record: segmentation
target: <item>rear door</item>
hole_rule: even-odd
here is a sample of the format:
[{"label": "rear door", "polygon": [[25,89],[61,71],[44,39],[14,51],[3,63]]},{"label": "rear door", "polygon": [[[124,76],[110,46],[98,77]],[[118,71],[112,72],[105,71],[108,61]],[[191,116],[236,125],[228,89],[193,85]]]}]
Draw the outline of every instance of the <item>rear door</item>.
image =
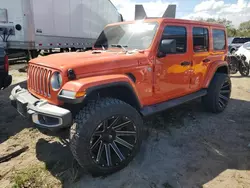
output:
[{"label": "rear door", "polygon": [[227,52],[226,34],[224,29],[222,28],[211,27],[201,26],[197,25],[197,26],[194,25],[192,29],[193,45],[193,54],[192,59],[193,65],[191,73],[190,90],[193,92],[199,90],[203,87],[204,80],[208,72],[209,68],[213,62],[222,60],[223,61]]},{"label": "rear door", "polygon": [[192,31],[192,59],[193,67],[191,73],[190,88],[191,92],[199,90],[202,86],[205,76],[207,72],[207,69],[211,62],[209,48],[209,43],[210,39],[209,34],[209,27],[198,25],[193,25],[191,29]]}]

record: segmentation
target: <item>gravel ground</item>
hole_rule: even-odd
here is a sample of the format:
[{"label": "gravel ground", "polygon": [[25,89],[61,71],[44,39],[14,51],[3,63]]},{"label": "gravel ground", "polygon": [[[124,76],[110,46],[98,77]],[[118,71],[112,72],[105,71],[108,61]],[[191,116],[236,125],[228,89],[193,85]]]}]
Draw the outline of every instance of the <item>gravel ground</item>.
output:
[{"label": "gravel ground", "polygon": [[26,80],[26,74],[24,73],[19,72],[18,69],[25,67],[26,64],[20,63],[19,64],[15,64],[10,66],[10,73],[13,77],[12,83],[13,85],[24,81]]},{"label": "gravel ground", "polygon": [[[5,90],[0,92],[0,157],[10,153],[25,146],[30,147],[27,151],[16,157],[6,162],[0,164],[0,181],[1,187],[11,187],[13,184],[13,176],[23,169],[26,169],[31,166],[43,165],[48,173],[43,183],[49,187],[73,187],[102,188],[110,187],[121,188],[190,188],[201,187],[208,188],[250,187],[250,118],[249,114],[250,108],[250,89],[249,78],[244,78],[239,75],[232,75],[233,91],[230,103],[226,111],[220,114],[215,114],[207,113],[203,108],[199,100],[188,103],[178,107],[158,114],[145,119],[145,132],[147,133],[140,152],[132,163],[124,169],[110,176],[95,178],[85,173],[81,170],[73,159],[68,147],[67,131],[55,134],[34,129],[30,123],[18,115],[14,108],[10,106],[8,99],[9,94],[13,86]],[[16,72],[16,65],[10,69],[14,77],[14,84],[20,82],[25,86],[25,74]]]}]

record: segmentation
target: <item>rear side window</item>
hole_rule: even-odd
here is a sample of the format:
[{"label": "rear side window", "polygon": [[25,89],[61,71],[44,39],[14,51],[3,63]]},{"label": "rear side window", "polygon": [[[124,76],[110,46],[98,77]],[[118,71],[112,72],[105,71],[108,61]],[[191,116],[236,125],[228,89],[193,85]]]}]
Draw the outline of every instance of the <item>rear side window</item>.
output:
[{"label": "rear side window", "polygon": [[226,39],[224,30],[214,29],[212,30],[213,40],[213,49],[216,50],[224,50],[226,47]]},{"label": "rear side window", "polygon": [[163,33],[162,39],[172,39],[176,40],[176,52],[174,53],[184,53],[186,52],[187,44],[187,32],[185,27],[181,26],[166,26]]},{"label": "rear side window", "polygon": [[193,30],[193,48],[194,52],[204,52],[208,51],[208,46],[209,42],[208,35],[208,29],[206,28],[198,27],[194,27]]}]

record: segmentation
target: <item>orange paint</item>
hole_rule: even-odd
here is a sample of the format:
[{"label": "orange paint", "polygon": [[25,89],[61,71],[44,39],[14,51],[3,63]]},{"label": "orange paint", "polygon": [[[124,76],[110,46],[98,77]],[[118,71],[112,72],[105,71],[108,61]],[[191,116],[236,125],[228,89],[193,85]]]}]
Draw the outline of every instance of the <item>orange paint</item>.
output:
[{"label": "orange paint", "polygon": [[[214,73],[218,66],[227,65],[223,60],[227,52],[227,48],[222,51],[213,51],[211,30],[214,28],[225,30],[223,26],[216,24],[204,23],[195,21],[174,19],[162,19],[148,19],[144,22],[158,22],[159,26],[151,46],[147,49],[138,51],[134,53],[124,53],[122,49],[112,48],[108,48],[112,51],[100,51],[100,53],[92,53],[92,51],[82,52],[62,53],[34,59],[30,61],[30,67],[35,66],[42,68],[47,68],[53,72],[58,71],[62,74],[63,84],[59,91],[54,91],[50,88],[51,93],[50,97],[45,96],[37,92],[32,89],[32,80],[28,82],[28,88],[31,93],[39,98],[46,99],[52,104],[63,105],[57,98],[58,93],[63,89],[78,92],[82,92],[91,87],[120,81],[129,83],[138,97],[140,103],[142,107],[144,106],[162,102],[170,99],[182,96],[203,88],[207,88]],[[162,58],[157,58],[158,47],[163,33],[164,27],[169,25],[178,26],[184,26],[187,30],[187,51],[183,54],[169,54]],[[208,28],[210,33],[209,52],[193,53],[192,29],[195,25]],[[69,81],[67,75],[67,69],[73,69],[76,75],[76,80]],[[133,75],[136,79],[135,84],[126,74],[129,73]],[[187,66],[181,66],[180,63],[185,61],[192,62]],[[116,25],[122,24],[133,23],[136,21],[111,24]],[[211,60],[206,63],[203,62],[204,57]],[[33,68],[29,74],[29,79],[31,79]]]}]

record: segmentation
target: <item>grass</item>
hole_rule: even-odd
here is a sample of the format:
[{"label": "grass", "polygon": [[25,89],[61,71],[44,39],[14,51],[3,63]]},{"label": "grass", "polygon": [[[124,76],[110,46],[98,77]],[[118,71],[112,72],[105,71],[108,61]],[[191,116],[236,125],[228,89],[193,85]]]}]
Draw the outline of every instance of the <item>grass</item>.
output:
[{"label": "grass", "polygon": [[13,184],[13,188],[27,188],[25,187],[34,188],[48,188],[61,187],[59,182],[51,177],[50,173],[46,170],[45,166],[39,165],[35,165],[37,166],[31,166],[23,169],[14,173],[12,177],[11,176],[11,180]]}]

